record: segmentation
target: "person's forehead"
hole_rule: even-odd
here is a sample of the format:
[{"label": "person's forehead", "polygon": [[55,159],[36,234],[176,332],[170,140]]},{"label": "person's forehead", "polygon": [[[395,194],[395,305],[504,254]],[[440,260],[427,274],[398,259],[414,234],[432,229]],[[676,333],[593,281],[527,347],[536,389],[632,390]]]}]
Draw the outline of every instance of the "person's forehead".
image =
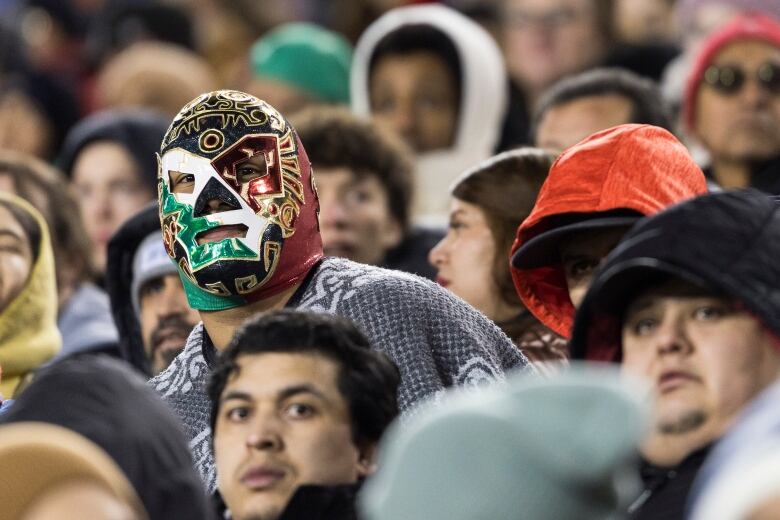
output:
[{"label": "person's forehead", "polygon": [[226,386],[225,390],[239,388],[253,395],[274,397],[280,392],[290,387],[306,384],[326,393],[337,390],[337,377],[339,368],[336,362],[324,356],[314,353],[298,353],[265,352],[254,354],[250,353],[239,355],[236,360],[238,371],[231,377]]},{"label": "person's forehead", "polygon": [[755,60],[759,61],[770,60],[780,61],[780,48],[768,42],[761,40],[742,40],[732,42],[726,45],[715,54],[712,61],[713,64],[719,64],[732,63],[739,64],[749,60]]},{"label": "person's forehead", "polygon": [[552,106],[543,114],[539,123],[537,139],[537,145],[544,147],[555,144],[562,148],[567,148],[598,131],[629,122],[633,108],[633,102],[627,97],[618,93],[605,93],[603,94],[591,94],[564,101]]},{"label": "person's forehead", "polygon": [[616,92],[605,92],[584,95],[553,105],[543,117],[542,121],[546,120],[550,115],[556,115],[560,117],[566,115],[572,118],[572,123],[577,123],[574,116],[585,115],[593,117],[600,117],[604,119],[614,119],[613,112],[632,107],[632,101],[624,95]]},{"label": "person's forehead", "polygon": [[675,300],[687,300],[699,298],[714,298],[732,300],[717,290],[699,285],[687,280],[678,277],[670,276],[638,291],[627,305],[628,313],[645,307],[663,303],[663,302]]},{"label": "person's forehead", "polygon": [[512,8],[544,13],[569,8],[589,10],[595,10],[595,4],[594,0],[505,0],[505,6]]},{"label": "person's forehead", "polygon": [[318,166],[313,163],[314,179],[315,183],[323,184],[327,183],[329,186],[348,185],[353,183],[358,179],[358,175],[353,169],[346,165],[340,166]]},{"label": "person's forehead", "polygon": [[376,88],[384,87],[388,88],[392,85],[412,85],[430,88],[445,86],[452,86],[453,81],[447,61],[435,51],[430,49],[421,48],[401,53],[390,53],[378,58],[373,68],[372,77],[382,71],[383,81],[371,81],[372,86]]}]

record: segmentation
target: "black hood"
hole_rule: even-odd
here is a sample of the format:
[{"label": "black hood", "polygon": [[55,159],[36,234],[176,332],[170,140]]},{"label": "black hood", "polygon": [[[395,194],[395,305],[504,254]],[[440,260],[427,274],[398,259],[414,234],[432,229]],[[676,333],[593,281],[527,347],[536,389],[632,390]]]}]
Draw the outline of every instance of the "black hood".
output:
[{"label": "black hood", "polygon": [[2,416],[0,423],[35,421],[59,425],[82,435],[97,444],[112,457],[133,485],[151,520],[186,519],[211,519],[209,504],[200,479],[194,468],[187,442],[178,422],[165,404],[140,376],[136,374],[124,363],[104,356],[78,355],[59,362],[39,372],[31,385],[23,391],[8,412]]},{"label": "black hood", "polygon": [[157,193],[157,163],[156,156],[170,120],[161,115],[151,111],[136,110],[132,111],[108,111],[100,112],[81,121],[69,132],[64,142],[59,161],[60,169],[70,176],[75,162],[82,149],[93,142],[102,141],[116,142],[125,148],[133,158],[139,170],[142,182],[150,188],[153,193]]},{"label": "black hood", "polygon": [[106,271],[106,288],[110,301],[112,314],[119,334],[120,342],[119,346],[121,357],[147,376],[151,376],[150,364],[145,353],[139,320],[133,307],[131,289],[133,278],[133,262],[138,245],[152,232],[158,232],[162,237],[157,201],[154,201],[124,223],[111,238],[108,245]]},{"label": "black hood", "polygon": [[572,358],[615,362],[621,360],[621,322],[625,307],[638,292],[671,275],[723,294],[740,302],[776,335],[780,334],[780,202],[754,188],[706,195],[676,205],[652,217],[643,219],[628,232],[598,272],[576,316],[570,347]]}]

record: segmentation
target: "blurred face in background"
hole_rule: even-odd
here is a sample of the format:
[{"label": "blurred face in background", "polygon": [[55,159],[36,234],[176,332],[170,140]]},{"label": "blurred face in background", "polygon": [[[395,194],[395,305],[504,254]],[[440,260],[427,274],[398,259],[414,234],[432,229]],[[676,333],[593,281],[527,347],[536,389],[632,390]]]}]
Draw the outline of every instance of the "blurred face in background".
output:
[{"label": "blurred face in background", "polygon": [[140,321],[142,337],[146,354],[154,376],[164,370],[183,349],[190,332],[200,320],[199,313],[189,306],[180,278],[175,273],[154,278],[143,284],[139,292]]},{"label": "blurred face in background", "polygon": [[606,50],[606,41],[599,28],[594,0],[504,0],[503,18],[504,22],[503,45],[510,75],[525,89],[532,103],[544,89],[565,75],[581,71],[599,61]]},{"label": "blurred face in background", "polygon": [[543,116],[539,123],[535,138],[535,145],[553,153],[558,154],[594,133],[615,126],[626,123],[630,120],[633,108],[630,100],[618,94],[609,94],[605,95],[586,96],[553,106]]},{"label": "blurred face in background", "polygon": [[697,136],[711,154],[716,165],[718,161],[741,162],[759,161],[769,159],[780,153],[780,49],[770,44],[758,41],[738,41],[724,47],[715,57],[705,73],[698,92],[695,111],[696,119],[694,123]]},{"label": "blurred face in background", "polygon": [[501,321],[517,314],[517,309],[508,309],[500,296],[500,292],[492,272],[496,251],[495,240],[484,211],[477,205],[453,198],[451,203],[449,227],[446,236],[429,252],[429,262],[438,270],[436,281],[493,320]]},{"label": "blurred face in background", "polygon": [[320,227],[325,255],[343,257],[359,262],[374,265],[381,265],[388,251],[400,243],[403,233],[400,225],[391,213],[387,192],[376,175],[357,175],[348,168],[317,168],[314,174],[320,205]]},{"label": "blurred face in background", "polygon": [[455,138],[460,101],[457,95],[459,78],[454,77],[446,62],[434,52],[421,51],[408,54],[388,55],[378,59],[372,70],[369,91],[372,117],[376,121],[389,127],[399,135],[418,153],[450,148]]},{"label": "blurred face in background", "polygon": [[86,229],[93,246],[95,266],[99,272],[105,272],[107,242],[122,223],[137,212],[147,203],[154,199],[156,194],[141,180],[137,165],[125,148],[115,142],[105,141],[98,141],[84,147],[76,158],[72,171],[72,181]]},{"label": "blurred face in background", "polygon": [[0,94],[0,148],[26,153],[45,159],[52,153],[53,129],[52,125],[45,114],[30,97],[20,90],[12,89]]}]

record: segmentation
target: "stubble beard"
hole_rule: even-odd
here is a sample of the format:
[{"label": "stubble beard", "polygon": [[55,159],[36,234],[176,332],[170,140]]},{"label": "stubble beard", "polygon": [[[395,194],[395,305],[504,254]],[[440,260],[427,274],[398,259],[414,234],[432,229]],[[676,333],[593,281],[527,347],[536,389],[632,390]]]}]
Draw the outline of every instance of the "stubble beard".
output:
[{"label": "stubble beard", "polygon": [[704,412],[700,410],[687,412],[671,420],[660,421],[657,427],[658,433],[665,435],[682,435],[698,429],[706,422],[707,416]]}]

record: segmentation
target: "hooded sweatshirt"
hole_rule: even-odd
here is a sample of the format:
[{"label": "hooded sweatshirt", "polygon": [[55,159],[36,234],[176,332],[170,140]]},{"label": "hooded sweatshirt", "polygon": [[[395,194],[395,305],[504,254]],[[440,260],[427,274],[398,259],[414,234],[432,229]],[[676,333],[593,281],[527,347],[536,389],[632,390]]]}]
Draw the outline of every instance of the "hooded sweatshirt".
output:
[{"label": "hooded sweatshirt", "polygon": [[192,462],[180,425],[166,406],[141,378],[122,362],[104,356],[92,355],[78,355],[53,364],[40,372],[33,383],[15,400],[12,408],[2,416],[0,424],[33,421],[49,423],[67,428],[89,439],[111,456],[133,485],[151,520],[186,519],[190,520],[211,519],[211,508]]},{"label": "hooded sweatshirt", "polygon": [[[652,215],[670,205],[708,191],[705,177],[684,146],[669,131],[649,125],[626,124],[595,133],[562,153],[553,164],[530,215],[519,227],[511,255],[531,239],[551,229],[553,217],[568,214],[587,214],[620,210],[631,210],[642,215]],[[513,281],[523,304],[547,327],[563,337],[570,337],[575,310],[570,298],[562,263],[530,269],[512,268]]]},{"label": "hooded sweatshirt", "polygon": [[107,111],[98,113],[83,120],[70,131],[64,143],[59,162],[62,170],[69,176],[81,151],[90,144],[101,141],[115,142],[125,148],[136,163],[141,181],[156,193],[157,169],[156,153],[169,124],[168,120],[152,111]]},{"label": "hooded sweatshirt", "polygon": [[507,88],[508,82],[501,51],[491,36],[477,24],[452,9],[439,5],[422,5],[393,9],[374,22],[361,36],[356,46],[351,73],[352,110],[358,115],[368,116],[372,113],[369,94],[370,62],[377,44],[389,33],[405,25],[427,24],[449,36],[458,52],[461,72],[461,95],[457,127],[452,148],[418,154],[417,159],[415,181],[415,197],[412,214],[416,223],[441,224],[445,222],[449,205],[449,186],[464,170],[493,155],[500,138],[502,124],[507,108],[508,99]]},{"label": "hooded sweatshirt", "polygon": [[111,311],[120,337],[119,346],[121,357],[147,376],[151,375],[148,359],[144,348],[139,319],[133,305],[132,290],[134,276],[133,265],[136,252],[142,241],[153,232],[161,233],[161,229],[157,205],[155,201],[123,224],[109,242],[106,269],[106,288],[111,304]]},{"label": "hooded sweatshirt", "polygon": [[9,194],[0,193],[0,199],[16,206],[34,217],[40,230],[40,238],[37,258],[33,259],[33,264],[23,289],[0,313],[0,367],[2,367],[2,380],[0,384],[0,394],[6,398],[12,397],[18,385],[27,374],[55,355],[61,347],[61,337],[57,327],[57,298],[53,252],[50,244],[48,228],[42,216],[24,200]]}]

